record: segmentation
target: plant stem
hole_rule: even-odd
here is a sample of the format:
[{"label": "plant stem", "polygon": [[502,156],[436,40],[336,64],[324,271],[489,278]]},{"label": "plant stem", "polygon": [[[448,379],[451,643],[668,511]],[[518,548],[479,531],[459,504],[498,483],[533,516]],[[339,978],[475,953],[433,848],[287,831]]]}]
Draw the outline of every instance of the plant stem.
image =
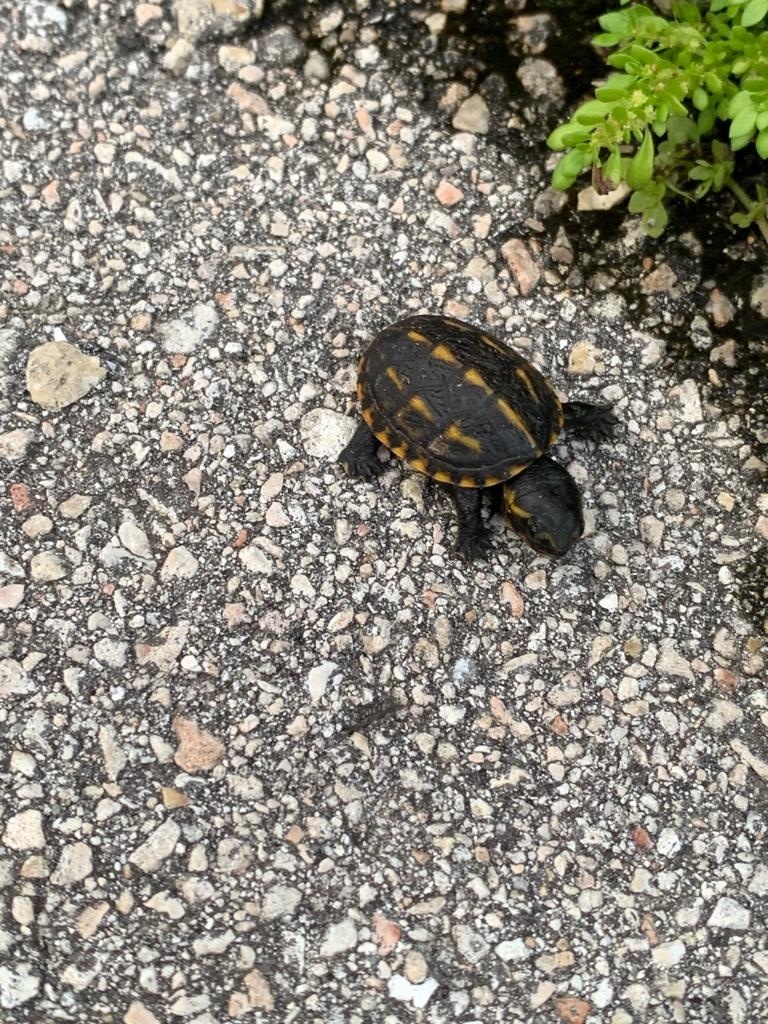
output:
[{"label": "plant stem", "polygon": [[[737,199],[748,212],[753,208],[754,204],[746,192],[733,178],[729,176],[724,183],[732,192]],[[768,245],[768,223],[764,212],[755,217],[754,222]]]}]

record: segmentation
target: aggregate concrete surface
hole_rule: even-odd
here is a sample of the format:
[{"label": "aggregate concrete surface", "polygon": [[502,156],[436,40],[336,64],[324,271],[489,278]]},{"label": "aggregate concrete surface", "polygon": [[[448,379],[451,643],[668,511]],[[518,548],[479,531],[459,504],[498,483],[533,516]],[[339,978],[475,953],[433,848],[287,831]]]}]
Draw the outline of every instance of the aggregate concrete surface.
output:
[{"label": "aggregate concrete surface", "polygon": [[[503,140],[542,133],[539,112],[564,92],[538,41],[547,25],[508,5],[525,45],[516,107],[494,81],[463,74],[441,32],[463,4],[352,3],[271,7],[244,0],[182,0],[170,3],[0,1],[0,327],[2,500],[0,534],[0,1019],[5,1022],[324,1022],[750,1022],[768,1019],[765,619],[765,368],[742,360],[764,350],[768,287],[756,238],[717,229],[750,278],[743,295],[702,274],[707,248],[679,222],[667,242],[649,243],[630,220],[592,247],[593,223],[547,187],[549,169]],[[613,443],[564,440],[554,451],[583,489],[586,536],[560,564],[538,557],[498,521],[490,560],[469,566],[456,558],[451,506],[436,486],[392,461],[376,482],[348,480],[334,461],[356,425],[355,358],[376,330],[408,312],[441,312],[484,325],[532,358],[567,396],[612,402],[622,424]],[[683,359],[669,355],[678,337],[693,341]],[[728,332],[748,312],[746,335]]]}]

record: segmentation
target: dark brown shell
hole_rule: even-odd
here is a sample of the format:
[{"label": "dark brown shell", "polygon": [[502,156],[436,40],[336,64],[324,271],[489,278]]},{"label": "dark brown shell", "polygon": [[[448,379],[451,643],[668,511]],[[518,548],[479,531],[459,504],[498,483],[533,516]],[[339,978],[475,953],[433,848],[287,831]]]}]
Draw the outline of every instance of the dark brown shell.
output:
[{"label": "dark brown shell", "polygon": [[551,446],[563,427],[562,406],[547,379],[521,355],[481,329],[448,317],[423,315],[406,318],[384,329],[373,341],[359,361],[358,394],[364,419],[378,439],[411,467],[435,479],[464,487],[489,487],[519,473]]}]

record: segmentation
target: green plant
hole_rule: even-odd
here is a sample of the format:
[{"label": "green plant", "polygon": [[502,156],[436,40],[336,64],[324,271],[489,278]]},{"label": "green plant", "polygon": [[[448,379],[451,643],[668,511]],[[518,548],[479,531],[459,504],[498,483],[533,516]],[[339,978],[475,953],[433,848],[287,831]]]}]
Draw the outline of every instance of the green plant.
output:
[{"label": "green plant", "polygon": [[625,7],[629,0],[619,0],[625,8],[610,12],[598,19],[603,32],[592,40],[596,45],[613,49],[605,61],[619,70],[595,90],[595,97],[580,105],[569,122],[554,129],[547,142],[553,150],[567,150],[554,169],[553,186],[567,190],[584,170],[591,167],[593,186],[603,194],[625,182],[631,191],[629,211],[640,214],[647,234],[658,238],[667,223],[666,201],[672,194],[694,199],[728,188],[746,211],[732,215],[732,221],[743,227],[754,222],[768,243],[768,192],[759,184],[752,198],[734,178],[735,153],[753,144],[761,160],[768,158],[768,0],[680,0],[672,3],[670,17],[641,5]]}]

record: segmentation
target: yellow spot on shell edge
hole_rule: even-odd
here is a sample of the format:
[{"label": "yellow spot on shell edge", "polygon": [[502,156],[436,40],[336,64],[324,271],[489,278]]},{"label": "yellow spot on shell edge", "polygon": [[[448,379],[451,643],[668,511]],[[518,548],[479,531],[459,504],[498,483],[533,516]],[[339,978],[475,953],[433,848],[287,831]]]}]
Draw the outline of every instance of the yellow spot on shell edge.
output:
[{"label": "yellow spot on shell edge", "polygon": [[534,402],[539,403],[539,399],[532,382],[527,372],[522,368],[517,368],[515,371],[517,377],[522,381]]}]

